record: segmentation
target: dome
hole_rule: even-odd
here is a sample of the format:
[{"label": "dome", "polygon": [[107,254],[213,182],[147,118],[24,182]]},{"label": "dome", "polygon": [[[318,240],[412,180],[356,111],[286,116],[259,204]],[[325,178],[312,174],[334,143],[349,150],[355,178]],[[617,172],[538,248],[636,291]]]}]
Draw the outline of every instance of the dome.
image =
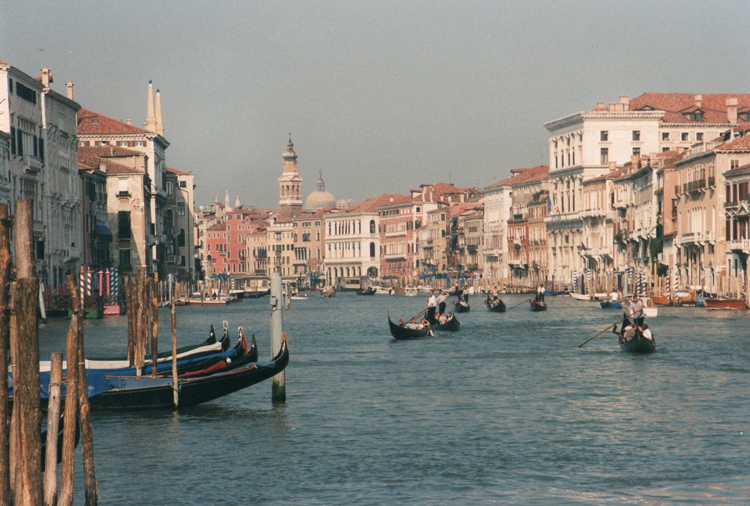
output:
[{"label": "dome", "polygon": [[322,178],[322,170],[320,176],[317,182],[317,190],[311,193],[306,200],[306,208],[309,210],[317,210],[329,208],[333,208],[335,205],[335,198],[331,193],[325,190],[325,184]]}]

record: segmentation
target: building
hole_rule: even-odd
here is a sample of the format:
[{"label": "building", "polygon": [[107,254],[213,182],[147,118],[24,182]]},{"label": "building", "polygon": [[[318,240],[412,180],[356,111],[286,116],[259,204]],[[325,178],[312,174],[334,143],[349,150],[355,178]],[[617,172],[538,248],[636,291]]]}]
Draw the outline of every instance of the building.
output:
[{"label": "building", "polygon": [[380,271],[381,276],[400,286],[413,285],[419,278],[418,234],[423,204],[411,195],[400,195],[390,199],[383,205],[378,207],[380,239]]},{"label": "building", "polygon": [[154,99],[153,86],[149,81],[147,100],[147,118],[143,128],[134,127],[129,120],[119,121],[87,109],[80,109],[77,114],[79,147],[110,146],[127,148],[146,154],[147,166],[146,171],[151,185],[149,192],[151,196],[149,217],[152,221],[150,226],[153,239],[149,245],[149,254],[151,261],[147,267],[166,275],[167,254],[171,246],[166,230],[167,184],[166,153],[169,143],[164,136],[164,128],[162,120],[161,101],[159,89]]},{"label": "building", "polygon": [[167,273],[174,275],[178,281],[193,281],[195,277],[195,263],[194,259],[195,251],[194,235],[195,221],[194,194],[194,174],[173,168],[166,167],[167,174],[166,197],[164,228],[167,249],[166,264]]},{"label": "building", "polygon": [[748,261],[750,254],[750,164],[744,164],[731,169],[724,174],[725,182],[725,201],[724,205],[726,238],[726,265],[728,273],[727,292],[734,294],[745,293],[747,298],[748,288],[750,284],[750,271]]},{"label": "building", "polygon": [[[325,229],[323,225],[327,207],[315,210],[309,209],[302,211],[300,215],[293,220],[293,227],[295,234],[293,268],[293,275],[297,277],[301,286],[314,287],[324,278],[322,268],[324,256],[323,251],[325,243]],[[326,205],[331,202],[325,201]]]},{"label": "building", "polygon": [[93,167],[84,165],[79,158],[79,173],[81,180],[83,199],[82,198],[83,240],[82,261],[84,265],[89,266],[93,269],[98,270],[112,266],[112,253],[110,249],[113,239],[109,224],[108,215],[107,174],[99,170],[98,163]]},{"label": "building", "polygon": [[485,286],[501,286],[506,283],[509,273],[507,254],[508,221],[511,217],[510,212],[512,204],[512,191],[509,183],[510,177],[483,188],[484,195],[484,276]]},{"label": "building", "polygon": [[266,233],[267,239],[267,243],[268,267],[271,272],[279,272],[281,276],[290,279],[295,278],[294,266],[295,252],[296,232],[294,226],[294,220],[291,218],[283,218],[278,216],[270,219]]}]

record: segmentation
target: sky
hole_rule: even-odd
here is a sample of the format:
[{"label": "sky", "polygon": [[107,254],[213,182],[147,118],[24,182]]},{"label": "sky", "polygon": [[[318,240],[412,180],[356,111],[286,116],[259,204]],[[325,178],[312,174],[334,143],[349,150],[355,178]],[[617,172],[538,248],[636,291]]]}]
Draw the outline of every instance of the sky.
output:
[{"label": "sky", "polygon": [[303,182],[303,198],[313,191],[321,169],[327,188],[337,199],[360,201],[384,193],[404,193],[423,184],[448,181],[460,187],[484,187],[509,176],[511,168],[548,164],[546,122],[628,95],[632,98],[646,92],[748,93],[750,41],[745,20],[750,19],[750,2],[639,1],[342,1],[117,1],[98,2],[25,0],[0,4],[0,59],[35,77],[44,65],[54,72],[53,88],[64,95],[66,81],[75,82],[75,100],[87,109],[141,126],[146,118],[148,81],[161,92],[168,166],[195,173],[197,206],[223,199],[226,191],[247,206],[276,207],[283,152],[291,132]]}]

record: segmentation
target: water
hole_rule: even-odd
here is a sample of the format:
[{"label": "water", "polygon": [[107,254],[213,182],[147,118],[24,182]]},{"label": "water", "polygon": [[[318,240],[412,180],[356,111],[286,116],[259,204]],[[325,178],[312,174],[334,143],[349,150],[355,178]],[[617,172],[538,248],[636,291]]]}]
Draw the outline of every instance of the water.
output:
[{"label": "water", "polygon": [[[342,292],[332,300],[313,295],[284,314],[292,358],[286,371],[287,403],[273,405],[268,381],[205,405],[178,412],[94,413],[96,468],[102,504],[123,505],[155,503],[175,505],[314,504],[743,504],[750,502],[750,481],[747,474],[750,392],[749,314],[690,308],[660,308],[659,318],[649,320],[659,346],[656,354],[641,356],[620,353],[614,336],[608,332],[579,349],[581,343],[619,318],[620,312],[564,297],[547,297],[549,311],[532,314],[525,304],[504,314],[489,313],[474,295],[472,312],[459,315],[462,331],[419,341],[394,341],[387,331],[386,310],[394,319],[414,315],[424,307],[424,297],[383,296],[361,297]],[[222,319],[228,320],[234,336],[238,325],[257,336],[262,359],[270,358],[268,298],[220,307],[177,307],[179,345],[196,343],[205,338],[210,322],[220,331]],[[85,323],[86,349],[89,356],[125,353],[126,319],[121,317]],[[62,349],[68,321],[55,321],[41,328],[42,356]],[[161,349],[169,347],[169,313],[161,312]],[[505,297],[508,308],[524,299],[520,296]]]}]

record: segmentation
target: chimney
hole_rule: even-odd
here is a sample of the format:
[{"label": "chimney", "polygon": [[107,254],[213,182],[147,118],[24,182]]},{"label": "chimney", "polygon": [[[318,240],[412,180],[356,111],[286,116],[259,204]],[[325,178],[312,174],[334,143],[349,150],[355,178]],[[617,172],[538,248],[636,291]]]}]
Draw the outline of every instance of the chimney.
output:
[{"label": "chimney", "polygon": [[610,172],[617,170],[616,169],[616,161],[611,161],[609,162],[609,166]]},{"label": "chimney", "polygon": [[604,109],[605,107],[605,103],[603,102],[597,102],[596,110],[597,109]]},{"label": "chimney", "polygon": [[160,135],[164,136],[164,129],[162,121],[162,112],[160,95],[160,91],[157,89],[156,94],[156,132]]},{"label": "chimney", "polygon": [[695,95],[694,99],[695,101],[695,106],[699,108],[703,107],[702,106],[702,95],[698,94],[700,95]]},{"label": "chimney", "polygon": [[45,67],[43,68],[42,69],[42,83],[45,88],[49,88],[51,83],[54,82],[52,74],[49,68]]},{"label": "chimney", "polygon": [[74,84],[70,81],[69,80],[66,84],[67,92],[67,98],[71,100],[74,100]]},{"label": "chimney", "polygon": [[629,96],[624,95],[619,97],[619,101],[622,105],[622,109],[620,110],[627,111],[629,110]]},{"label": "chimney", "polygon": [[129,125],[133,126],[132,125],[131,119],[127,118],[129,119],[126,119],[125,123],[128,125]]},{"label": "chimney", "polygon": [[640,156],[638,155],[632,155],[631,158],[631,165],[638,168],[640,163]]},{"label": "chimney", "polygon": [[727,119],[730,124],[736,124],[737,120],[738,98],[734,97],[734,98],[726,98],[727,115]]}]

